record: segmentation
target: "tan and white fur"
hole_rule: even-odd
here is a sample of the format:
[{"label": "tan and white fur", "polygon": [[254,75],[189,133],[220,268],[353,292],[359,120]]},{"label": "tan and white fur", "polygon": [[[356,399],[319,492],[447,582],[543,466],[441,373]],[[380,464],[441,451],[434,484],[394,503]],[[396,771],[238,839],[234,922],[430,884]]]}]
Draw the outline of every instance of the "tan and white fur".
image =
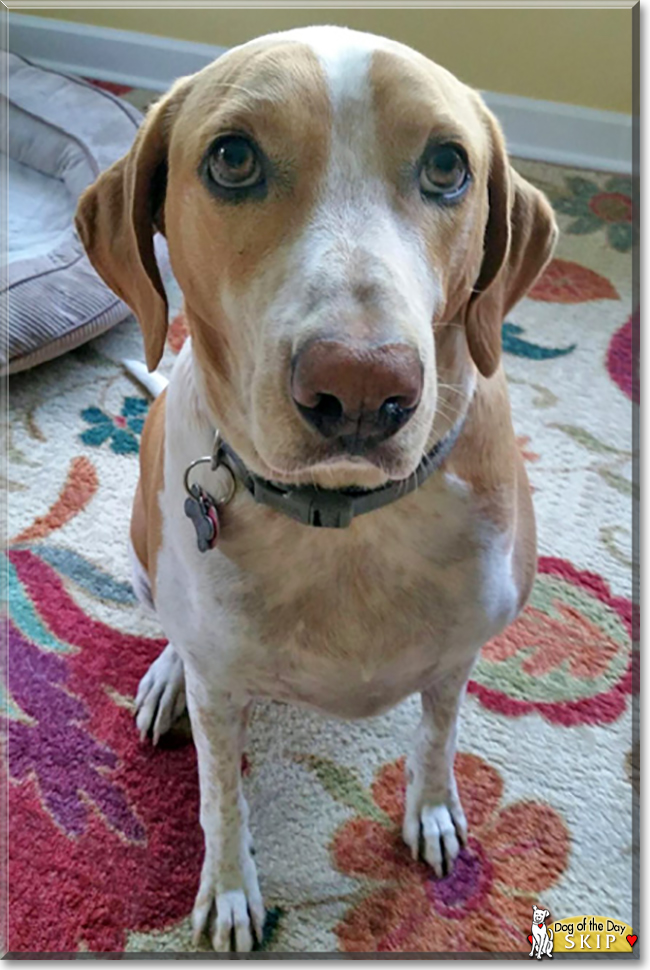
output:
[{"label": "tan and white fur", "polygon": [[[468,833],[453,774],[457,716],[470,671],[482,645],[515,618],[529,595],[536,564],[534,515],[527,480],[512,428],[506,383],[500,362],[501,321],[546,265],[557,231],[545,197],[511,170],[499,127],[478,94],[413,50],[385,39],[338,28],[317,27],[265,37],[234,49],[196,75],[181,79],[150,111],[128,156],[102,175],[81,200],[76,224],[95,268],[139,316],[149,369],[155,369],[166,343],[167,305],[153,250],[153,232],[164,232],[191,333],[175,364],[169,386],[154,402],[141,441],[141,471],[131,527],[136,588],[154,607],[170,643],[143,679],[137,694],[137,727],[157,740],[187,703],[198,757],[205,858],[192,920],[197,937],[209,922],[215,950],[249,951],[265,919],[239,771],[247,716],[255,697],[292,702],[348,719],[380,714],[416,691],[422,696],[422,718],[408,762],[404,840],[442,876],[452,865]],[[362,346],[395,340],[416,349],[422,368],[422,397],[411,421],[367,457],[339,454],[303,423],[288,392],[291,361],[302,345],[323,335]],[[184,508],[183,474],[190,461],[210,453],[216,428],[252,471],[277,482],[372,488],[410,476],[430,448],[462,419],[462,433],[446,461],[419,490],[338,530],[311,528],[257,504],[242,487],[222,513],[218,548],[202,555]],[[200,175],[201,160],[218,133],[236,130],[253,137],[278,173],[262,199],[229,204],[209,194]],[[431,135],[463,144],[473,179],[461,203],[445,208],[424,202],[409,176]],[[196,479],[214,492],[219,473],[202,470]]]}]

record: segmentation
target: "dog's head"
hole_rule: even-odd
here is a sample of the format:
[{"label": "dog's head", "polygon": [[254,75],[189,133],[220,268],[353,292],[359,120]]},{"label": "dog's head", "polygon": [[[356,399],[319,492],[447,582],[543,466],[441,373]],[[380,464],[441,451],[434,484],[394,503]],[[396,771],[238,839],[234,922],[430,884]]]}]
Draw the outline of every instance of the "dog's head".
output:
[{"label": "dog's head", "polygon": [[234,49],[197,74],[180,80],[149,112],[128,155],[105,172],[80,200],[76,224],[94,267],[140,318],[149,369],[155,368],[164,349],[168,308],[152,244],[156,229],[166,235],[174,273],[183,291],[200,385],[213,420],[252,470],[270,479],[373,486],[412,473],[428,447],[455,422],[478,371],[490,377],[499,365],[502,318],[533,282],[550,256],[556,233],[552,211],[542,195],[510,169],[500,128],[477,94],[440,67],[401,44],[339,28],[313,28],[269,36]]},{"label": "dog's head", "polygon": [[533,904],[533,923],[538,925],[544,923],[545,919],[549,916],[549,911],[544,909],[539,909]]}]

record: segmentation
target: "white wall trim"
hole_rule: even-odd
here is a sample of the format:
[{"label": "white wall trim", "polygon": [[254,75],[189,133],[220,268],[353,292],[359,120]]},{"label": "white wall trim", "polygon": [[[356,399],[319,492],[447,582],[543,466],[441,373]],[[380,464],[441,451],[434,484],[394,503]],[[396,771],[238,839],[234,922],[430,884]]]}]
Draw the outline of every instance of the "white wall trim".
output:
[{"label": "white wall trim", "polygon": [[38,17],[9,12],[9,50],[46,67],[72,74],[117,82],[161,92],[166,91],[176,78],[196,72],[226,51],[227,48],[128,31]]},{"label": "white wall trim", "polygon": [[485,101],[498,117],[506,135],[509,151],[513,156],[590,169],[626,173],[631,173],[633,156],[632,141],[632,115],[491,92],[483,92]]},{"label": "white wall trim", "polygon": [[[9,49],[47,67],[68,73],[124,83],[157,91],[165,91],[175,78],[197,71],[224,52],[227,48],[126,31],[55,20],[9,12]],[[626,114],[490,92],[483,92],[486,101],[503,125],[510,152],[513,156],[591,169],[629,173],[632,169],[632,117]]]}]

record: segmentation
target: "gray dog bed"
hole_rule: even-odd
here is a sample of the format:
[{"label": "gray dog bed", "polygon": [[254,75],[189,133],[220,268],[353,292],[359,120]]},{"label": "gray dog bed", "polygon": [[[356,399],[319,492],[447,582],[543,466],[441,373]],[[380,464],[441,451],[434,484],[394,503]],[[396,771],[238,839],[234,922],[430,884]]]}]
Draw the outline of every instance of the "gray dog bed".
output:
[{"label": "gray dog bed", "polygon": [[129,150],[142,117],[131,105],[80,79],[36,67],[16,54],[1,54],[8,61],[8,191],[7,276],[3,283],[8,324],[0,355],[1,373],[14,373],[50,359],[86,341],[129,316],[130,309],[108,289],[90,265],[74,229],[73,218],[79,196],[98,174]]}]

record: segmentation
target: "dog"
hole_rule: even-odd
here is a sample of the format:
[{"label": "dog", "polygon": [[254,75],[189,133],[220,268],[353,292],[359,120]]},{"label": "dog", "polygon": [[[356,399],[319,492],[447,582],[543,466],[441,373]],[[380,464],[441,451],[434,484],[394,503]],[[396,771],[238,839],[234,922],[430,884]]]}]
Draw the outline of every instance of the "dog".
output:
[{"label": "dog", "polygon": [[540,909],[533,905],[532,938],[532,947],[529,956],[533,957],[537,949],[536,957],[539,959],[545,954],[551,959],[553,955],[553,933],[545,924],[545,920],[549,915],[549,911]]},{"label": "dog", "polygon": [[416,51],[390,40],[342,28],[314,27],[270,35],[234,48],[195,75],[181,79],[149,110],[131,150],[83,193],[76,215],[77,228],[94,268],[140,319],[148,370],[155,372],[166,342],[167,302],[153,247],[154,232],[164,233],[190,331],[167,387],[153,403],[144,428],[131,526],[134,586],[143,602],[153,605],[169,643],[139,684],[136,727],[156,743],[187,704],[197,753],[205,853],[192,921],[195,941],[208,927],[215,950],[248,952],[261,937],[265,914],[253,854],[240,768],[248,712],[256,697],[289,702],[347,719],[380,714],[417,691],[423,714],[407,764],[403,836],[415,860],[421,855],[439,877],[450,871],[468,833],[453,773],[457,715],[471,670],[482,645],[516,618],[529,594],[536,568],[535,524],[529,485],[515,439],[500,353],[503,318],[536,280],[551,256],[558,229],[546,197],[511,169],[500,127],[477,93]]}]

